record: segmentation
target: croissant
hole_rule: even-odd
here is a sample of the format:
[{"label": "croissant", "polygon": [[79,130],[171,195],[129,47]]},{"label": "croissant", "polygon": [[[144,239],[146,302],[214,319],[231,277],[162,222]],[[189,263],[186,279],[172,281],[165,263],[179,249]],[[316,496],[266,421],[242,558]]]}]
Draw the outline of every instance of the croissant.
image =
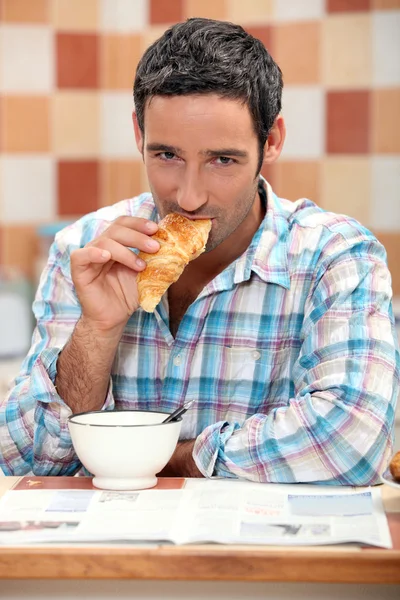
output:
[{"label": "croissant", "polygon": [[146,269],[138,274],[137,282],[140,306],[147,312],[153,312],[163,295],[171,284],[177,281],[188,263],[199,256],[205,249],[212,223],[210,219],[192,220],[175,213],[169,213],[159,224],[159,229],[152,237],[160,243],[160,250],[154,254],[140,252],[138,256],[147,263]]},{"label": "croissant", "polygon": [[392,458],[389,465],[390,471],[393,477],[396,481],[400,482],[400,451],[398,451]]}]

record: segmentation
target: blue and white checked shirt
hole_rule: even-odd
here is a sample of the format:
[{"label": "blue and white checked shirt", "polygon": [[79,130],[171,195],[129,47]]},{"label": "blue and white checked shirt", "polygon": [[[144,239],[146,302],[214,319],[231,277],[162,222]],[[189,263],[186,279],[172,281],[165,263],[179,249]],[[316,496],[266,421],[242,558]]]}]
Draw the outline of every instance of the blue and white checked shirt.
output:
[{"label": "blue and white checked shirt", "polygon": [[[168,328],[168,301],[166,295],[153,315],[139,309],[128,321],[115,357],[105,409],[146,409],[170,412],[189,399],[196,398],[195,406],[184,417],[181,439],[195,439],[194,458],[202,474],[242,478],[264,482],[319,482],[327,484],[363,485],[377,483],[391,456],[394,415],[399,383],[399,360],[391,306],[391,283],[384,249],[372,234],[351,218],[323,211],[308,200],[292,202],[278,198],[262,179],[267,195],[267,212],[247,251],[206,286],[184,316],[174,340]],[[70,275],[70,252],[95,238],[120,215],[133,215],[158,220],[151,194],[144,194],[102,209],[79,220],[57,235],[33,305],[37,323],[31,348],[11,391],[0,407],[0,466],[6,474],[68,475],[76,473],[81,466],[73,450],[66,421],[71,412],[54,387],[58,355],[69,338],[81,313]]]}]

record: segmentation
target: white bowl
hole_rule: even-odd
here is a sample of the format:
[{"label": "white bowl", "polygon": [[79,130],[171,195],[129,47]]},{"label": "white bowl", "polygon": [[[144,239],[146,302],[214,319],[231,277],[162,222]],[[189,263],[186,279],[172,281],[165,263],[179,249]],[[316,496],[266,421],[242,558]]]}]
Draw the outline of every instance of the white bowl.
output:
[{"label": "white bowl", "polygon": [[127,410],[117,411],[96,411],[77,414],[69,417],[68,424],[74,448],[79,459],[89,472],[94,475],[93,484],[100,489],[121,490],[143,489],[153,487],[158,483],[156,475],[168,462],[177,446],[182,420],[165,424],[161,422],[169,415],[159,412]]}]

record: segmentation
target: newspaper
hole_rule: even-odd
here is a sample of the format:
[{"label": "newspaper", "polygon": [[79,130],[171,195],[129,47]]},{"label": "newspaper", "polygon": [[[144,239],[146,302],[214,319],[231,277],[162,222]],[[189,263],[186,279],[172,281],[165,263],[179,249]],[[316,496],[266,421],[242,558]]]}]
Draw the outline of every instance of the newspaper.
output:
[{"label": "newspaper", "polygon": [[0,544],[5,545],[50,542],[74,543],[93,542],[169,542],[175,544],[204,543],[275,545],[317,545],[343,543],[353,543],[391,548],[392,543],[379,488],[326,487],[307,485],[256,484],[247,481],[211,480],[187,480],[184,489],[158,489],[138,491],[104,491],[93,489],[49,489],[9,490],[0,501]]}]

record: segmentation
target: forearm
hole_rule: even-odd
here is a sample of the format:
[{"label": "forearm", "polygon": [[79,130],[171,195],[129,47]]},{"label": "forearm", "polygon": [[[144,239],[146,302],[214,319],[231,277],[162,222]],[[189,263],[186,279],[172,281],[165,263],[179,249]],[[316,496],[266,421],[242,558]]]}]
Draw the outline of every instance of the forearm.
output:
[{"label": "forearm", "polygon": [[57,363],[57,374],[55,384],[59,395],[70,408],[74,414],[93,410],[100,410],[104,404],[109,384],[111,369],[122,331],[102,332],[97,331],[82,318],[78,322],[70,339],[60,354]]},{"label": "forearm", "polygon": [[195,440],[186,440],[178,442],[178,443],[173,455],[167,465],[158,475],[162,477],[203,477],[202,473],[200,472],[195,463],[192,455],[195,442]]}]

